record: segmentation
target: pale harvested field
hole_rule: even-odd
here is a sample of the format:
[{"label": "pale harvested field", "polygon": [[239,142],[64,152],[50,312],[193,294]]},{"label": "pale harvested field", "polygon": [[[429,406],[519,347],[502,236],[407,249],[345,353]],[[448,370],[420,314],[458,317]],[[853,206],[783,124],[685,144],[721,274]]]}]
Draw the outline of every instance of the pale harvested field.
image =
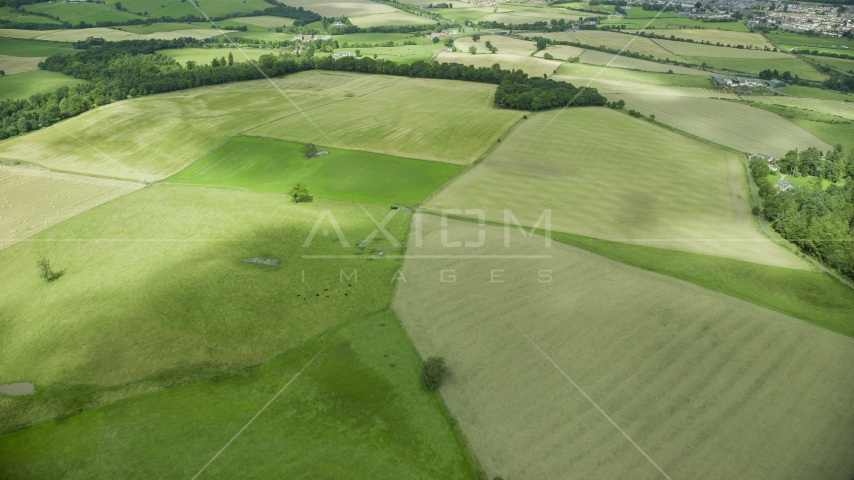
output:
[{"label": "pale harvested field", "polygon": [[369,0],[304,0],[288,0],[287,5],[295,7],[302,7],[327,17],[352,16],[396,12],[401,11],[391,7],[376,3]]},{"label": "pale harvested field", "polygon": [[[494,85],[443,80],[411,79],[396,77],[368,76],[365,80],[376,86],[376,91],[308,110],[307,114],[318,128],[311,125],[303,116],[292,114],[284,115],[281,119],[247,131],[245,135],[313,143],[330,147],[370,151],[398,156],[468,165],[476,159],[526,112],[493,108]],[[387,82],[383,87],[379,82]]]},{"label": "pale harvested field", "polygon": [[[26,38],[40,40],[60,42],[68,42],[83,41],[90,37],[102,38],[108,41],[162,39],[173,39],[187,37],[202,39],[221,35],[217,29],[209,28],[188,29],[154,33],[143,35],[110,28],[88,28],[86,29],[52,30],[30,31],[19,31],[6,29],[0,30],[0,36],[15,38]],[[36,35],[31,35],[25,32],[32,32]]]},{"label": "pale harvested field", "polygon": [[654,31],[655,35],[675,36],[676,38],[689,39],[697,41],[708,41],[714,44],[718,43],[735,46],[739,44],[746,46],[756,46],[761,49],[767,46],[770,49],[776,48],[765,37],[758,33],[744,32],[738,32],[726,30],[717,30],[709,28],[700,30],[690,29],[678,29],[670,31]]},{"label": "pale harvested field", "polygon": [[33,167],[0,165],[0,251],[49,227],[90,209],[143,187],[143,184],[60,173],[56,173]]},{"label": "pale harvested field", "polygon": [[436,22],[426,17],[417,16],[403,11],[396,10],[392,12],[348,17],[353,25],[364,28],[380,26],[415,25],[431,25]]},{"label": "pale harvested field", "polygon": [[520,56],[529,56],[536,51],[536,46],[534,42],[508,37],[497,35],[482,35],[479,41],[475,42],[469,37],[462,37],[455,40],[454,45],[463,52],[468,52],[470,46],[476,46],[478,54],[491,54],[484,43],[489,40],[497,49],[497,54]]},{"label": "pale harvested field", "polygon": [[20,57],[4,55],[0,54],[0,70],[3,70],[7,76],[8,75],[30,71],[38,69],[38,63],[46,59],[46,57]]},{"label": "pale harvested field", "polygon": [[673,54],[682,57],[711,57],[759,59],[771,59],[794,58],[793,56],[782,52],[772,52],[759,50],[740,49],[693,43],[655,39],[654,42]]},{"label": "pale harvested field", "polygon": [[737,98],[734,94],[727,91],[702,88],[664,86],[628,81],[597,78],[590,76],[555,74],[551,78],[557,81],[565,81],[578,86],[588,86],[595,89],[604,94],[619,94],[626,93],[700,97],[705,98]]},{"label": "pale harvested field", "polygon": [[641,70],[653,72],[666,72],[671,70],[676,74],[686,74],[690,75],[707,74],[697,69],[665,64],[623,56],[619,56],[603,52],[591,50],[587,50],[579,57],[582,63],[597,65],[606,65],[619,68]]},{"label": "pale harvested field", "polygon": [[798,149],[802,150],[812,146],[826,151],[833,147],[829,144],[780,116],[761,109],[723,100],[680,96],[621,94],[612,94],[608,97],[613,101],[621,99],[625,100],[627,108],[632,108],[647,116],[654,113],[656,120],[692,134],[743,152],[769,154],[779,158],[785,155],[789,150]]},{"label": "pale harvested field", "polygon": [[508,12],[504,12],[492,13],[478,21],[493,21],[508,24],[519,24],[541,22],[548,22],[563,19],[566,21],[573,21],[584,15],[561,8],[551,8],[547,9],[541,8],[512,10]]},{"label": "pale harvested field", "polygon": [[[26,161],[61,170],[131,179],[161,179],[175,173],[237,133],[291,114],[299,113],[291,102],[304,109],[346,99],[348,94],[365,93],[402,81],[398,78],[327,72],[308,72],[274,79],[285,92],[284,96],[266,80],[237,83],[150,96],[106,105],[46,128],[0,143],[0,158]],[[303,115],[299,118],[311,128]]]},{"label": "pale harvested field", "polygon": [[548,47],[544,50],[536,53],[535,56],[542,58],[545,53],[549,53],[555,58],[563,60],[582,56],[585,51],[584,49],[568,46],[558,45]]},{"label": "pale harvested field", "polygon": [[[548,259],[487,260],[483,259],[405,259],[402,270],[407,282],[399,281],[393,307],[422,357],[444,356],[451,372],[440,391],[490,478],[606,478],[659,479],[665,477],[567,380],[567,375],[672,479],[849,478],[854,466],[852,452],[854,379],[854,340],[761,307],[678,280],[627,266],[559,243],[545,249],[541,236],[524,243],[514,228],[510,249],[504,247],[502,227],[484,227],[487,245],[482,248],[440,248],[438,219],[426,214],[423,223],[423,247],[418,249],[411,234],[408,255],[550,255]],[[448,239],[477,241],[479,226],[449,221]],[[440,283],[441,270],[454,270],[456,282]],[[550,270],[552,283],[540,283],[539,270]],[[495,273],[503,283],[490,282],[493,269]]]},{"label": "pale harvested field", "polygon": [[601,31],[580,31],[578,32],[544,33],[541,36],[556,40],[576,42],[596,47],[606,47],[621,50],[628,45],[628,50],[640,53],[646,55],[652,55],[656,58],[669,58],[672,60],[680,60],[671,52],[670,52],[648,38],[637,37],[628,35]]},{"label": "pale harvested field", "polygon": [[510,209],[524,225],[533,226],[544,210],[550,209],[553,230],[610,240],[712,255],[769,265],[801,269],[808,268],[805,262],[760,234],[754,226],[748,196],[746,173],[738,155],[690,139],[645,121],[604,108],[592,107],[537,113],[517,127],[486,160],[456,179],[427,203],[425,208],[436,211],[451,209],[483,209],[490,220],[503,221],[505,209]]},{"label": "pale harvested field", "polygon": [[542,77],[543,74],[552,75],[561,64],[561,62],[534,57],[509,55],[502,54],[474,55],[467,53],[440,52],[435,59],[440,63],[456,63],[478,67],[489,68],[496,63],[500,65],[502,69],[513,70],[521,69],[530,76]]}]

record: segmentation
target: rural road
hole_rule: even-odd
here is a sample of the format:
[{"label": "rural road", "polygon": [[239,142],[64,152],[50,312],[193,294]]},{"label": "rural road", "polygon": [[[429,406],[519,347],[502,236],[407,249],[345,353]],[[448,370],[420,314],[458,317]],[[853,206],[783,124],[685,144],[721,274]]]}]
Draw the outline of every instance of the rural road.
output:
[{"label": "rural road", "polygon": [[[760,212],[758,216],[760,224],[760,229],[773,241],[796,253],[801,253],[798,248],[781,239],[769,229],[764,218],[764,214],[762,213],[756,186],[749,165],[749,161],[747,155],[742,155],[744,163],[747,169],[751,191],[755,205],[760,208]],[[821,271],[831,276],[850,289],[854,290],[854,283],[832,270],[828,268],[810,256],[805,254],[802,257]]]}]

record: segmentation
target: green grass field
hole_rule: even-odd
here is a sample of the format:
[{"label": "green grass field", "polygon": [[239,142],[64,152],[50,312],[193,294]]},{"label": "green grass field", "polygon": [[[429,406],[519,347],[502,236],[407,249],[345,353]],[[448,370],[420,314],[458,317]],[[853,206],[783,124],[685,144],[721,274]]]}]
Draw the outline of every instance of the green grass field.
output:
[{"label": "green grass field", "polygon": [[607,19],[599,23],[601,25],[615,25],[624,26],[628,30],[638,30],[645,29],[652,30],[657,34],[663,34],[658,30],[703,29],[712,29],[724,31],[741,32],[750,32],[749,28],[745,24],[738,22],[721,22],[709,23],[682,17],[660,17],[653,20],[652,18],[621,18]]},{"label": "green grass field", "polygon": [[756,46],[762,49],[767,46],[771,50],[775,46],[760,34],[743,31],[717,30],[712,27],[702,28],[702,29],[686,28],[668,32],[656,31],[649,32],[658,35],[663,35],[669,38],[671,36],[682,39],[689,39],[697,42],[704,41],[709,41],[713,46],[719,43],[724,46],[729,45],[734,47],[740,44],[746,46]]},{"label": "green grass field", "polygon": [[[166,17],[179,18],[189,15],[198,17],[202,16],[192,3],[179,0],[119,0],[124,8],[133,13],[142,14],[148,11],[148,16],[154,18]],[[269,8],[270,4],[260,0],[225,0],[207,1],[202,0],[198,5],[209,17],[218,17],[233,13],[248,13]],[[114,6],[117,0],[108,0],[107,5]]]},{"label": "green grass field", "polygon": [[60,22],[50,18],[36,15],[29,15],[18,10],[13,9],[9,7],[0,7],[0,20],[6,20],[12,23],[9,25],[14,28],[15,24],[25,24],[29,23],[44,24],[51,24],[60,25]]},{"label": "green grass field", "polygon": [[802,35],[791,33],[769,33],[764,35],[771,41],[787,49],[796,48],[809,47],[842,49],[841,47],[846,46],[850,49],[854,49],[854,41],[848,40],[844,38],[834,38],[806,35]]},{"label": "green grass field", "polygon": [[818,63],[832,67],[842,71],[849,72],[854,71],[854,60],[834,58],[830,57],[816,56],[811,55],[806,57]]},{"label": "green grass field", "polygon": [[783,118],[760,109],[723,100],[677,96],[649,95],[610,95],[612,100],[625,99],[627,109],[634,109],[647,116],[654,114],[657,121],[721,145],[729,147],[741,152],[769,154],[777,158],[784,156],[787,151],[794,149],[805,149],[812,146],[826,151],[832,146]]},{"label": "green grass field", "polygon": [[227,58],[230,52],[236,62],[246,61],[247,55],[252,61],[257,61],[261,56],[277,52],[269,49],[249,48],[182,48],[180,49],[170,49],[158,51],[158,53],[173,58],[181,64],[185,66],[188,61],[193,61],[199,64],[210,64],[214,58],[219,59],[223,57]]},{"label": "green grass field", "polygon": [[335,52],[354,52],[359,49],[361,55],[363,56],[386,60],[401,61],[405,61],[411,57],[425,58],[430,58],[433,53],[444,47],[428,43],[429,44],[409,45],[404,45],[392,47],[359,47],[337,48]]},{"label": "green grass field", "polygon": [[38,70],[31,71],[0,77],[0,100],[13,99],[27,99],[31,96],[38,93],[50,93],[61,87],[70,87],[87,82],[84,80],[75,79],[57,72],[53,72]]},{"label": "green grass field", "polygon": [[[441,392],[490,478],[662,478],[714,478],[846,477],[854,468],[848,441],[854,416],[849,406],[853,383],[854,339],[686,282],[628,266],[555,242],[547,249],[541,236],[526,241],[512,227],[511,246],[505,247],[503,227],[450,221],[444,229],[435,215],[424,216],[420,248],[410,235],[409,255],[521,255],[522,259],[447,258],[431,261],[405,260],[402,271],[408,281],[399,284],[393,308],[422,356],[443,355],[454,375]],[[483,232],[487,245],[479,248],[442,248],[440,231],[453,240],[475,240]],[[841,313],[851,311],[851,292],[844,292],[847,303],[827,292]],[[593,405],[593,401],[639,447],[635,448]],[[452,270],[456,281],[441,283],[440,271]],[[812,283],[820,297],[826,284]],[[671,266],[687,258],[666,259]],[[851,332],[851,317],[841,317]],[[639,448],[662,470],[657,470]]]},{"label": "green grass field", "polygon": [[[44,424],[0,437],[0,471],[4,478],[48,478],[61,470],[86,478],[120,477],[127,478],[193,477],[254,414],[301,369],[306,369],[199,478],[246,477],[277,477],[418,479],[423,478],[463,479],[475,478],[463,450],[436,397],[422,389],[417,379],[421,361],[393,314],[386,312],[354,320],[266,364],[79,415],[66,421]],[[71,452],[66,448],[71,442],[78,446]]]},{"label": "green grass field", "polygon": [[240,187],[259,192],[286,193],[295,183],[304,183],[313,195],[319,197],[385,205],[395,204],[412,205],[417,204],[461,170],[460,166],[380,155],[376,153],[329,149],[329,154],[306,160],[299,152],[302,145],[275,140],[247,138],[235,138],[169,179],[170,183],[213,185]]},{"label": "green grass field", "polygon": [[414,41],[421,44],[433,43],[421,36],[412,36],[411,34],[391,33],[356,33],[358,34],[334,35],[333,37],[341,46],[345,42],[350,44],[359,43],[368,43],[373,44],[378,43],[380,44],[392,41],[396,43],[401,43],[404,41]]},{"label": "green grass field", "polygon": [[4,55],[23,57],[46,57],[60,53],[69,54],[76,52],[69,44],[33,40],[6,38],[0,38],[0,51]]},{"label": "green grass field", "polygon": [[353,24],[359,27],[364,28],[383,26],[427,25],[435,25],[434,21],[428,18],[397,10],[389,12],[354,16],[348,17]]},{"label": "green grass field", "polygon": [[334,0],[289,0],[288,6],[301,7],[315,12],[322,16],[331,17],[345,16],[349,17],[373,14],[381,14],[397,12],[401,11],[388,6],[376,3],[369,0],[349,0],[346,2],[342,2]]},{"label": "green grass field", "polygon": [[[381,221],[389,212],[388,207],[317,199],[312,203],[293,204],[286,195],[264,194],[228,189],[181,186],[152,186],[91,209],[0,252],[3,296],[0,300],[0,347],[6,353],[0,361],[0,383],[23,379],[36,383],[39,394],[33,397],[2,397],[0,431],[51,419],[261,363],[290,350],[341,323],[387,308],[394,286],[390,281],[400,264],[399,259],[379,259],[373,249],[400,253],[382,233],[364,250],[357,247],[376,227],[362,208]],[[47,254],[65,274],[51,285],[34,275],[36,261]],[[409,213],[397,212],[384,227],[397,238],[404,239]],[[247,257],[274,258],[281,262],[275,267],[240,262]],[[349,246],[343,246],[324,211],[331,212]],[[352,255],[356,258],[329,260],[307,258],[303,255]],[[317,220],[324,230],[308,241]]]},{"label": "green grass field", "polygon": [[86,2],[74,3],[57,2],[55,3],[39,3],[22,6],[22,10],[29,12],[48,15],[73,24],[77,24],[82,21],[91,24],[95,24],[98,22],[123,22],[145,18],[139,15],[129,12],[120,11],[114,8],[114,6],[103,3],[99,4]]},{"label": "green grass field", "polygon": [[[799,269],[810,269],[805,262],[760,234],[755,227],[749,207],[745,170],[737,155],[687,138],[646,121],[604,108],[592,107],[533,114],[516,128],[485,161],[456,179],[425,204],[430,211],[453,209],[482,209],[488,220],[503,221],[505,208],[511,210],[523,225],[533,226],[546,209],[551,210],[551,227],[557,231],[634,244],[724,257],[762,264]],[[506,185],[512,185],[514,194],[507,195]]]},{"label": "green grass field", "polygon": [[38,64],[46,58],[42,57],[25,57],[9,56],[0,54],[0,70],[4,71],[4,75],[9,75],[21,73],[38,69]]},{"label": "green grass field", "polygon": [[508,24],[520,24],[540,22],[549,22],[562,19],[568,22],[576,20],[581,16],[586,15],[579,12],[574,12],[564,8],[534,7],[519,5],[503,5],[497,13],[490,13],[484,17],[478,19],[477,21],[481,21],[496,22]]},{"label": "green grass field", "polygon": [[[801,99],[788,98],[790,104],[786,105],[762,99],[766,101],[746,100],[745,103],[769,111],[787,119],[831,145],[842,144],[845,150],[854,148],[854,111],[849,115],[844,115],[845,112],[834,110],[828,107],[847,105],[837,102],[815,101],[811,103],[805,103],[795,104]],[[804,102],[809,100],[800,100]]]},{"label": "green grass field", "polygon": [[490,53],[485,44],[487,40],[497,49],[497,54],[521,56],[530,56],[536,52],[536,46],[534,42],[508,37],[496,35],[483,35],[479,41],[475,42],[469,37],[461,37],[455,40],[454,45],[463,52],[467,52],[472,45],[477,49],[478,54],[490,55]]},{"label": "green grass field", "polygon": [[158,33],[186,30],[198,30],[197,26],[193,24],[183,23],[155,23],[148,25],[127,25],[119,27],[113,27],[114,29],[141,35],[148,35]]},{"label": "green grass field", "polygon": [[595,65],[607,65],[617,68],[629,69],[665,73],[672,70],[675,74],[697,75],[706,73],[697,69],[639,59],[592,50],[585,50],[579,59],[583,63]]}]

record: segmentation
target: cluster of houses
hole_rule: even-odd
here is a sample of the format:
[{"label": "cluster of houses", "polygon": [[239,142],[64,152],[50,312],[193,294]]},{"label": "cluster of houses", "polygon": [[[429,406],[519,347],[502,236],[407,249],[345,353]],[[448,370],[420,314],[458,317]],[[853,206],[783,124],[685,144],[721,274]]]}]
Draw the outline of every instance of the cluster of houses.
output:
[{"label": "cluster of houses", "polygon": [[710,77],[713,84],[717,86],[733,88],[746,87],[756,87],[765,86],[773,88],[781,88],[786,87],[786,83],[782,81],[774,79],[770,80],[764,80],[756,78],[736,77],[729,78],[715,74],[714,74]]},{"label": "cluster of houses", "polygon": [[298,34],[293,37],[292,41],[311,41],[318,40],[325,41],[332,40],[333,37],[329,35],[322,36],[318,35],[306,34]]}]

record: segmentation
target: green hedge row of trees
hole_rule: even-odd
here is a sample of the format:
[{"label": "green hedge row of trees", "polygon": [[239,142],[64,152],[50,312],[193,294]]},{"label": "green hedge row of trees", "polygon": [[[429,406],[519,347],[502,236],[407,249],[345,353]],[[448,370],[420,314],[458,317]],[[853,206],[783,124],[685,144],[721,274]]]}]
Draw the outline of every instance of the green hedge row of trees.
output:
[{"label": "green hedge row of trees", "polygon": [[64,87],[50,94],[36,94],[25,100],[7,100],[0,102],[1,139],[47,126],[99,106],[132,97],[218,84],[280,76],[301,71],[317,69],[424,78],[450,79],[500,85],[494,102],[498,107],[529,110],[538,110],[565,106],[604,105],[607,101],[593,89],[579,90],[567,83],[537,78],[531,79],[522,71],[502,70],[497,63],[490,68],[478,68],[458,64],[415,62],[409,65],[365,57],[319,58],[286,54],[262,56],[257,63],[216,60],[210,65],[196,65],[189,61],[185,67],[170,57],[158,54],[157,50],[195,45],[199,41],[187,38],[174,40],[135,40],[105,43],[102,39],[93,39],[76,45],[81,50],[73,54],[60,54],[49,57],[38,66],[43,69],[57,72],[90,82],[72,88]]}]

